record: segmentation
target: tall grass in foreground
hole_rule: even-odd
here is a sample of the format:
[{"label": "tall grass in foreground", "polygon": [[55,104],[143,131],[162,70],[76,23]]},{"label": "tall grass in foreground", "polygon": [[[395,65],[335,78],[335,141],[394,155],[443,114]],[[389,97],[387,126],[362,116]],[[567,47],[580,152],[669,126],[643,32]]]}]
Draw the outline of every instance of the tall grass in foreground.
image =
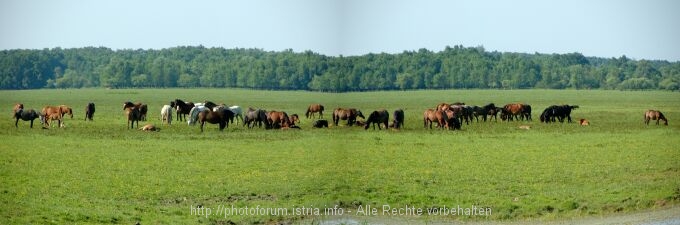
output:
[{"label": "tall grass in foreground", "polygon": [[[650,92],[527,90],[504,91],[492,90],[377,92],[335,94],[293,91],[263,91],[220,89],[159,89],[125,90],[82,89],[65,90],[0,91],[1,96],[0,131],[0,224],[124,223],[159,224],[227,223],[231,222],[248,224],[303,219],[299,216],[191,216],[191,207],[201,206],[215,208],[219,205],[242,207],[341,207],[352,211],[359,206],[388,204],[394,207],[410,206],[429,208],[477,205],[492,208],[491,217],[464,217],[440,216],[435,219],[454,220],[516,220],[526,218],[566,218],[677,205],[680,197],[680,156],[678,135],[680,126],[680,93]],[[148,103],[150,108],[148,123],[160,124],[158,117],[161,106],[176,98],[194,101],[208,100],[247,107],[281,110],[302,115],[310,102],[326,105],[325,118],[329,119],[334,107],[357,107],[367,114],[374,110],[403,108],[406,113],[406,127],[399,131],[384,131],[342,126],[325,129],[311,129],[312,119],[302,119],[302,130],[252,130],[231,124],[223,133],[218,131],[216,125],[209,125],[204,133],[179,121],[152,134],[126,129],[121,104],[128,100]],[[533,105],[534,121],[473,123],[456,132],[423,129],[422,111],[439,103],[455,101],[476,105],[524,102]],[[38,121],[32,130],[21,120],[16,128],[9,112],[16,101],[38,110],[45,105],[67,104],[74,107],[74,119],[66,118],[66,128],[40,129]],[[575,124],[539,124],[540,111],[551,104],[575,104],[581,106],[572,113],[573,118],[588,118],[592,126],[582,127]],[[661,110],[669,119],[670,126],[644,126],[641,113],[652,108]],[[83,121],[86,102],[96,102],[95,122]],[[520,130],[517,126],[531,124],[532,130]]]}]

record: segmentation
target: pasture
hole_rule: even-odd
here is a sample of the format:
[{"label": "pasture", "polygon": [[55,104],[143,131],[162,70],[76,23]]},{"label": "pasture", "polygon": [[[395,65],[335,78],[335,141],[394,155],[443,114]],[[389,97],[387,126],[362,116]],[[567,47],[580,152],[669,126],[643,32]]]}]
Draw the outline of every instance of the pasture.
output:
[{"label": "pasture", "polygon": [[[645,92],[553,90],[447,90],[344,93],[339,94],[298,91],[262,91],[235,89],[147,89],[135,90],[67,89],[52,90],[0,91],[0,138],[0,224],[198,224],[245,224],[296,221],[315,217],[298,215],[272,216],[197,215],[191,211],[192,207],[212,208],[214,214],[218,206],[236,207],[331,208],[335,206],[354,211],[361,205],[431,208],[475,205],[492,209],[491,216],[421,216],[417,220],[478,220],[521,221],[528,218],[547,220],[629,212],[678,206],[680,198],[680,92]],[[197,102],[206,101],[296,113],[301,116],[301,130],[280,130],[250,129],[232,124],[221,133],[216,125],[206,124],[205,132],[174,119],[171,126],[161,125],[160,108],[176,98]],[[533,106],[533,121],[495,122],[474,122],[458,131],[431,130],[423,128],[422,112],[440,103],[457,101],[478,105],[523,102]],[[405,127],[400,130],[377,130],[343,126],[320,129],[311,128],[313,120],[303,116],[311,102],[325,105],[324,118],[330,120],[335,107],[356,107],[366,115],[383,107],[391,113],[398,108],[405,109]],[[64,119],[65,128],[43,129],[37,119],[32,130],[23,120],[16,129],[11,114],[13,105],[19,102],[38,111],[44,106],[65,104],[73,107],[75,117]],[[150,122],[161,128],[160,133],[127,129],[122,107],[124,101],[142,102],[149,105],[148,121],[140,121],[140,127]],[[538,119],[542,109],[554,104],[580,105],[572,113],[573,119],[587,118],[591,126],[580,126],[576,123],[541,124]],[[669,126],[643,125],[643,113],[649,109],[660,109],[669,120]],[[87,102],[96,103],[95,121],[84,121]],[[531,130],[518,129],[522,125],[529,125]]]}]

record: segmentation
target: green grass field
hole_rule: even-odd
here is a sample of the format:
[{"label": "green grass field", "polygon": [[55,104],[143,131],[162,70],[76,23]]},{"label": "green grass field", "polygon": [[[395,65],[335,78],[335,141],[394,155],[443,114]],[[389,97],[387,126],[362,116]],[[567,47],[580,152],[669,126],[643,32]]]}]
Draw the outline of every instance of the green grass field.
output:
[{"label": "green grass field", "polygon": [[[680,200],[680,93],[651,91],[645,92],[549,90],[460,90],[372,92],[335,94],[298,91],[261,91],[234,89],[157,89],[123,90],[83,89],[64,90],[1,91],[0,139],[0,224],[97,224],[101,223],[140,224],[265,224],[274,221],[299,221],[315,217],[294,215],[282,216],[234,216],[214,215],[219,207],[280,207],[292,210],[299,207],[324,208],[338,206],[348,211],[369,205],[412,206],[423,209],[472,205],[491,208],[491,216],[424,216],[419,219],[520,221],[529,218],[552,220],[676,206]],[[175,121],[172,126],[161,126],[162,131],[150,133],[127,129],[122,109],[123,101],[139,101],[149,104],[149,122],[160,126],[159,113],[161,106],[176,98],[192,101],[207,101],[303,114],[310,103],[320,103],[326,106],[326,118],[330,120],[333,107],[357,107],[367,115],[374,110],[403,108],[406,113],[406,129],[384,131],[342,126],[326,129],[311,129],[312,120],[302,118],[301,130],[280,130],[248,129],[233,124],[222,133],[212,124],[201,134],[198,127]],[[456,101],[477,105],[523,102],[533,105],[534,122],[483,122],[464,125],[461,132],[423,129],[421,112],[441,102]],[[74,118],[65,119],[66,128],[41,129],[37,119],[33,129],[23,120],[15,129],[10,110],[18,101],[38,110],[44,106],[66,104],[74,108]],[[543,108],[555,104],[575,104],[581,106],[571,114],[575,119],[588,118],[592,125],[584,128],[576,124],[540,124],[538,118]],[[648,109],[660,109],[669,119],[669,126],[643,125],[643,112]],[[96,102],[95,122],[84,121],[84,107],[89,102]],[[212,216],[192,214],[191,207],[212,208]],[[532,125],[532,130],[518,129],[518,125]]]}]

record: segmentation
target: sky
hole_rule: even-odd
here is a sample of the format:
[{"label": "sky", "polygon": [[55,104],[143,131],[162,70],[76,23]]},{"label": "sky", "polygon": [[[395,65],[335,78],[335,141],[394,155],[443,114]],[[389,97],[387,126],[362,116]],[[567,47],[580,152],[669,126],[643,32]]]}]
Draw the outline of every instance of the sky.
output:
[{"label": "sky", "polygon": [[296,52],[309,50],[331,56],[348,56],[372,53],[398,53],[426,48],[432,51],[441,51],[447,46],[483,47],[488,51],[535,53],[581,53],[587,56],[618,57],[625,55],[629,58],[640,59],[680,61],[680,1],[670,0],[474,0],[467,1],[447,0],[232,0],[213,1],[203,0],[185,1],[163,0],[0,0],[0,49],[18,49],[69,48],[100,46],[116,49],[160,49],[181,46],[196,46],[234,48],[256,48],[271,51],[290,49]]}]

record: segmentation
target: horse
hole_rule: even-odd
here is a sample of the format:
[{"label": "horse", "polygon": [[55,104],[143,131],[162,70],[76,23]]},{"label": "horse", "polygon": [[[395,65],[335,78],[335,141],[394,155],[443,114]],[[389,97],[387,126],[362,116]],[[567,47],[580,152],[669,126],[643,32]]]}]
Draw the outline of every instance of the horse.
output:
[{"label": "horse", "polygon": [[[211,110],[212,110],[216,107],[219,106],[215,103],[210,101],[206,101],[203,103],[203,107],[204,106],[210,109]],[[223,104],[222,106],[224,106]]]},{"label": "horse", "polygon": [[562,123],[563,123],[565,118],[566,118],[569,123],[573,122],[570,115],[572,110],[580,107],[576,105],[552,105],[548,107],[542,112],[542,113],[540,117],[540,121],[545,123],[556,122],[556,120]]},{"label": "horse", "polygon": [[193,107],[189,112],[189,120],[186,120],[189,126],[190,125],[195,125],[195,124],[198,119],[198,114],[201,112],[205,111],[209,111],[209,109],[207,107],[203,106],[195,106],[197,107]]},{"label": "horse", "polygon": [[135,122],[137,123],[137,127],[139,127],[138,123],[141,119],[141,113],[138,107],[142,104],[137,105],[130,102],[125,102],[124,105],[123,109],[125,113],[127,120],[127,126],[126,124],[127,129],[135,128],[134,127]]},{"label": "horse", "polygon": [[313,126],[313,127],[318,128],[324,128],[322,127],[328,128],[328,121],[326,120],[320,119],[322,120],[318,120],[314,121]]},{"label": "horse", "polygon": [[524,104],[518,103],[513,103],[509,104],[506,104],[501,110],[501,118],[504,122],[505,120],[509,121],[513,121],[513,118],[518,120],[521,118],[525,118],[523,117],[524,109]]},{"label": "horse", "polygon": [[273,128],[277,129],[280,128],[287,127],[291,124],[290,119],[287,113],[279,111],[270,111],[267,116],[268,124],[270,126],[266,126],[266,129],[270,129]]},{"label": "horse", "polygon": [[348,126],[352,126],[356,122],[356,118],[359,117],[363,119],[365,119],[365,118],[361,111],[354,108],[345,109],[341,108],[336,108],[333,114],[333,121],[336,127],[337,126],[338,126],[339,121],[342,120],[347,120],[347,124]]},{"label": "horse", "polygon": [[448,120],[447,116],[445,112],[451,110],[442,110],[428,109],[424,111],[423,115],[424,127],[427,128],[429,124],[429,128],[432,129],[432,123],[436,122],[438,127],[445,128],[449,129],[448,128]]},{"label": "horse", "polygon": [[13,108],[13,111],[12,115],[15,116],[17,111],[24,109],[24,105],[21,103],[16,103]]},{"label": "horse", "polygon": [[393,126],[395,129],[399,129],[403,127],[404,125],[404,112],[402,109],[398,109],[393,112]]},{"label": "horse", "polygon": [[[267,113],[265,110],[259,109],[256,110],[252,108],[249,108],[245,115],[244,120],[243,126],[247,126],[248,128],[254,127],[257,122],[258,127],[262,128],[262,123],[265,123],[265,128],[269,126],[267,117]],[[251,123],[252,123],[252,127],[251,127]]]},{"label": "horse", "polygon": [[219,131],[223,131],[225,127],[229,127],[227,121],[234,117],[234,113],[227,109],[223,109],[216,112],[208,110],[202,111],[198,114],[198,123],[199,121],[201,125],[200,128],[202,133],[205,122],[207,122],[211,124],[219,124]]},{"label": "horse", "polygon": [[373,111],[366,120],[366,123],[364,127],[366,131],[370,126],[372,123],[373,125],[373,130],[375,130],[375,124],[379,124],[378,125],[379,130],[381,130],[381,125],[382,123],[387,131],[389,120],[389,113],[385,110],[384,109],[377,111]]},{"label": "horse", "polygon": [[56,120],[58,121],[58,127],[62,127],[62,117],[63,113],[62,112],[61,107],[51,106],[45,106],[41,111],[40,117],[41,121],[44,125],[44,127],[48,127],[50,126],[50,122]]},{"label": "horse", "polygon": [[318,111],[319,115],[319,119],[323,118],[323,116],[324,106],[320,104],[310,104],[305,114],[308,119],[311,117],[312,118],[314,118],[314,116]]},{"label": "horse", "polygon": [[457,112],[453,110],[445,110],[447,111],[443,111],[443,115],[441,119],[444,119],[447,126],[448,126],[447,129],[452,130],[461,130],[462,122],[460,118],[460,116],[456,115]]},{"label": "horse", "polygon": [[168,125],[171,125],[172,121],[172,107],[169,105],[164,105],[161,110],[160,112],[161,120],[161,124],[163,124],[163,122],[167,122]]},{"label": "horse", "polygon": [[580,125],[583,126],[589,126],[590,124],[588,120],[586,119],[580,119],[579,122]]},{"label": "horse", "polygon": [[[234,113],[234,117],[236,120],[237,125],[242,121],[244,120],[243,115],[242,109],[240,106],[234,105],[227,108],[230,110]],[[233,121],[232,122],[233,124]]]},{"label": "horse", "polygon": [[30,121],[30,127],[31,129],[33,127],[33,123],[36,118],[40,118],[40,115],[33,109],[24,110],[22,104],[22,107],[17,110],[14,114],[14,118],[16,118],[15,125],[16,128],[18,128],[18,122],[20,119],[24,121]]},{"label": "horse", "polygon": [[[148,124],[144,125],[141,129],[140,127],[139,130],[144,131],[160,131],[160,128],[157,127],[152,124]],[[168,107],[170,107],[169,104]]]},{"label": "horse", "polygon": [[656,125],[659,125],[659,121],[663,120],[664,121],[664,125],[668,126],[668,121],[666,117],[665,117],[663,113],[657,110],[649,110],[645,112],[644,117],[644,121],[646,125],[649,125],[650,120],[656,120]]},{"label": "horse", "polygon": [[295,126],[297,124],[295,123],[300,123],[299,115],[297,114],[293,114],[289,116],[290,124],[291,126]]},{"label": "horse", "polygon": [[194,103],[190,102],[185,102],[179,99],[175,99],[171,104],[171,107],[176,107],[178,121],[186,120],[186,116],[188,113],[189,115],[192,108],[195,107]]},{"label": "horse", "polygon": [[85,120],[89,120],[88,119],[91,121],[93,120],[93,116],[95,112],[95,104],[91,102],[90,103],[89,102],[85,108]]},{"label": "horse", "polygon": [[71,119],[72,118],[73,118],[72,108],[71,108],[66,105],[60,105],[59,107],[61,108],[62,112],[62,118],[65,114],[69,114]]}]

